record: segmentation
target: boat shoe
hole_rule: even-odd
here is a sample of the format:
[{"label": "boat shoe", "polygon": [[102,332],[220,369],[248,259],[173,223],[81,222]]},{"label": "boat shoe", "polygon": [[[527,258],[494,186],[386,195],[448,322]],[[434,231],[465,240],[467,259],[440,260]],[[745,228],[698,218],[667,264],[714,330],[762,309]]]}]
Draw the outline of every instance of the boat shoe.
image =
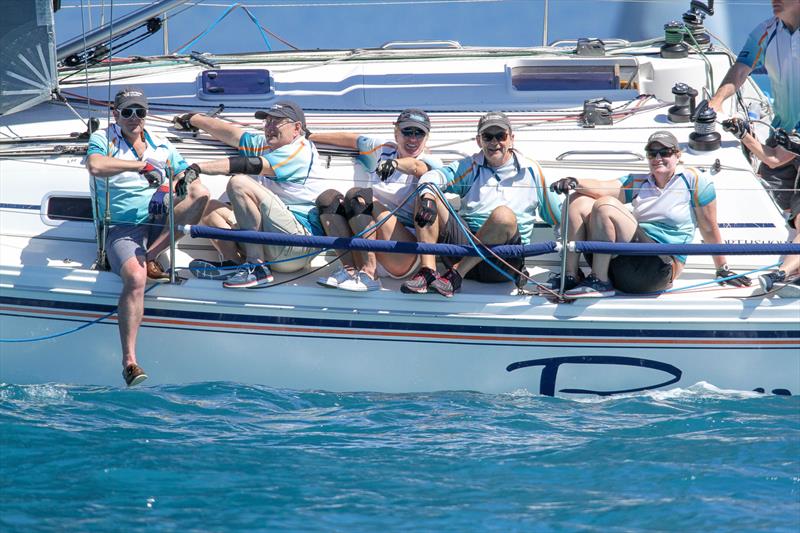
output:
[{"label": "boat shoe", "polygon": [[136,364],[129,364],[123,369],[122,374],[127,386],[131,387],[139,384],[148,378],[148,377],[142,368]]},{"label": "boat shoe", "polygon": [[274,278],[268,266],[264,264],[246,264],[240,266],[234,275],[222,282],[224,288],[251,288],[263,286],[272,282]]},{"label": "boat shoe", "polygon": [[331,288],[339,288],[343,282],[354,279],[355,274],[344,267],[340,267],[338,270],[326,276],[319,277],[316,281],[317,284]]},{"label": "boat shoe", "polygon": [[235,261],[228,260],[222,261],[212,261],[200,259],[193,259],[189,264],[189,270],[196,278],[201,279],[222,281],[231,277],[236,273],[238,265]]},{"label": "boat shoe", "polygon": [[166,273],[161,266],[156,260],[147,260],[146,263],[147,276],[148,280],[156,282],[162,282],[169,281],[169,274]]},{"label": "boat shoe", "polygon": [[427,267],[422,267],[409,279],[402,283],[401,288],[401,292],[409,294],[423,294],[431,292],[430,285],[433,281],[439,278],[439,274],[435,271]]},{"label": "boat shoe", "polygon": [[346,280],[339,284],[337,288],[344,290],[356,292],[363,292],[381,290],[381,280],[373,279],[365,272],[359,271],[356,276]]},{"label": "boat shoe", "polygon": [[[585,276],[581,270],[578,270],[578,275],[576,276],[569,274],[565,275],[564,292],[568,291],[576,287],[585,280]],[[561,288],[561,277],[560,273],[552,272],[545,283],[542,285],[554,291],[559,291]]]},{"label": "boat shoe", "polygon": [[590,274],[585,280],[572,289],[564,292],[564,296],[575,298],[598,298],[614,296],[616,292],[610,282],[605,282],[598,279],[594,274]]}]

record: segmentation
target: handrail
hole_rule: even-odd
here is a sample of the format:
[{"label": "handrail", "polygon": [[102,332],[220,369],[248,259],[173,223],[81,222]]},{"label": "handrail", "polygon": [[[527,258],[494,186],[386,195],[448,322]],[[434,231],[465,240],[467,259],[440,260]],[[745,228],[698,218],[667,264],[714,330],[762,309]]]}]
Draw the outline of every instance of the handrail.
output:
[{"label": "handrail", "polygon": [[410,41],[388,41],[381,45],[380,48],[385,50],[389,49],[406,48],[422,48],[428,46],[434,46],[453,49],[462,49],[463,47],[460,42],[452,40],[412,40]]},{"label": "handrail", "polygon": [[[568,45],[577,46],[578,40],[576,39],[568,39],[562,40],[555,41],[549,44],[550,47],[558,47]],[[606,45],[617,45],[628,46],[631,44],[630,41],[623,39],[599,39]]]},{"label": "handrail", "polygon": [[628,155],[633,157],[614,159],[614,161],[644,161],[644,157],[637,153],[625,150],[571,150],[563,153],[556,157],[556,161],[561,161],[568,157],[575,155]]}]

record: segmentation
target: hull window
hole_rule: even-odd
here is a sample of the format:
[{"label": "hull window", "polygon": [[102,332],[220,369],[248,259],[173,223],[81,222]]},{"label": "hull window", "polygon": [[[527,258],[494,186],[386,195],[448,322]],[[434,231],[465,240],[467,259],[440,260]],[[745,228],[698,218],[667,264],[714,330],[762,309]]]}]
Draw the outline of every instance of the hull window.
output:
[{"label": "hull window", "polygon": [[513,88],[518,91],[576,91],[599,90],[620,90],[620,82],[619,67],[614,65],[590,66],[586,65],[574,66],[555,66],[519,66],[511,69],[511,79]]},{"label": "hull window", "polygon": [[46,206],[46,216],[51,220],[63,220],[83,222],[92,222],[93,218],[92,211],[92,203],[90,197],[74,197],[52,196],[48,199]]}]

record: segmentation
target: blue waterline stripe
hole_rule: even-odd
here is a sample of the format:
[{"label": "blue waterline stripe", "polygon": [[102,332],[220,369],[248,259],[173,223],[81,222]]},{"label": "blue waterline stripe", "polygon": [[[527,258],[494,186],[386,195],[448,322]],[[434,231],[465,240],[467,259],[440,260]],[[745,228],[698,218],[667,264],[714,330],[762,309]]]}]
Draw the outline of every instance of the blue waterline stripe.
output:
[{"label": "blue waterline stripe", "polygon": [[[485,335],[514,335],[519,336],[592,338],[597,337],[660,338],[713,339],[800,339],[800,330],[766,330],[752,331],[730,330],[659,330],[645,329],[621,331],[617,329],[551,328],[496,326],[474,326],[454,324],[421,324],[398,322],[341,320],[333,319],[316,319],[280,316],[259,316],[145,308],[145,313],[147,317],[288,326],[341,329],[343,333],[353,329],[378,330],[404,332],[439,333]],[[0,304],[45,308],[90,311],[107,313],[115,309],[115,306],[73,302],[5,297],[0,297]]]},{"label": "blue waterline stripe", "polygon": [[42,207],[40,205],[20,204],[0,203],[0,208],[5,209],[17,209],[34,210],[38,210]]}]

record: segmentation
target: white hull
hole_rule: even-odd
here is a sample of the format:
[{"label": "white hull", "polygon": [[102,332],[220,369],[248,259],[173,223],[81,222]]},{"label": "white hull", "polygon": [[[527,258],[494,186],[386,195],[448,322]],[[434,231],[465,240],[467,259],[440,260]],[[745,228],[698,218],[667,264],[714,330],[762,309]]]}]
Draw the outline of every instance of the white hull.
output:
[{"label": "white hull", "polygon": [[[138,339],[137,355],[152,384],[223,380],[304,389],[404,392],[455,389],[502,393],[522,389],[547,395],[565,390],[607,392],[659,387],[687,387],[702,380],[727,389],[800,392],[800,298],[756,297],[760,289],[720,289],[714,285],[648,298],[615,298],[555,305],[540,297],[514,295],[511,286],[469,283],[455,298],[401,295],[398,283],[386,279],[380,293],[356,294],[317,287],[314,274],[300,281],[261,290],[225,291],[215,282],[192,279],[177,286],[158,286],[147,293],[145,317]],[[476,118],[487,109],[506,110],[514,123],[517,148],[537,159],[550,179],[571,175],[606,179],[647,168],[637,156],[650,132],[668,127],[685,147],[693,126],[669,124],[665,116],[672,86],[680,80],[701,89],[707,81],[706,64],[713,66],[715,80],[721,80],[730,59],[719,52],[683,60],[657,58],[657,49],[638,48],[629,55],[569,59],[562,53],[522,50],[365,51],[353,62],[345,52],[280,54],[237,61],[232,67],[269,69],[274,92],[267,101],[225,98],[226,117],[256,127],[251,112],[275,99],[294,98],[306,108],[309,127],[315,131],[345,130],[388,136],[398,109],[414,106],[431,111],[433,127],[429,146],[447,161],[474,152]],[[49,197],[88,197],[88,178],[80,155],[54,154],[0,159],[0,338],[25,339],[59,334],[102,317],[114,310],[121,283],[115,275],[88,270],[94,258],[94,228],[90,222],[55,220],[48,216]],[[119,385],[120,351],[116,323],[112,316],[77,332],[44,341],[0,344],[0,382],[48,382]],[[786,242],[791,236],[780,213],[756,179],[735,138],[724,133],[722,147],[712,152],[684,151],[684,163],[709,169],[720,159],[722,169],[714,174],[723,239],[727,242]],[[169,128],[171,115],[191,109],[214,109],[223,97],[198,94],[197,78],[206,67],[195,63],[164,61],[130,71],[124,64],[114,70],[114,87],[133,83],[145,87],[153,105],[149,128],[176,139],[176,146],[190,162],[224,156],[226,149],[203,134],[197,137]],[[632,85],[607,91],[524,91],[511,88],[511,71],[542,65],[599,64],[616,62],[623,80],[637,74],[638,91]],[[83,126],[62,104],[46,103],[0,120],[0,130],[7,138],[81,131]],[[617,119],[614,125],[582,128],[577,122],[584,98],[610,97],[615,107],[645,103],[640,111]],[[711,258],[692,256],[676,288],[684,288],[713,279]],[[107,70],[96,69],[90,77],[88,89],[77,82],[63,88],[70,96],[87,93],[100,100],[108,95]],[[182,239],[175,265],[185,267],[191,257],[214,257],[206,240]],[[731,267],[740,272],[775,265],[779,257],[729,256]],[[347,156],[330,159],[335,178],[350,184],[361,175]],[[557,256],[529,259],[539,279],[559,264]],[[225,177],[202,178],[216,195],[224,191]],[[552,240],[552,228],[536,228],[532,240]],[[548,360],[511,371],[508,366],[541,359]],[[635,101],[637,94],[655,94],[659,100]],[[760,98],[758,91],[748,86],[748,98]],[[84,117],[88,109],[73,103]]]}]

